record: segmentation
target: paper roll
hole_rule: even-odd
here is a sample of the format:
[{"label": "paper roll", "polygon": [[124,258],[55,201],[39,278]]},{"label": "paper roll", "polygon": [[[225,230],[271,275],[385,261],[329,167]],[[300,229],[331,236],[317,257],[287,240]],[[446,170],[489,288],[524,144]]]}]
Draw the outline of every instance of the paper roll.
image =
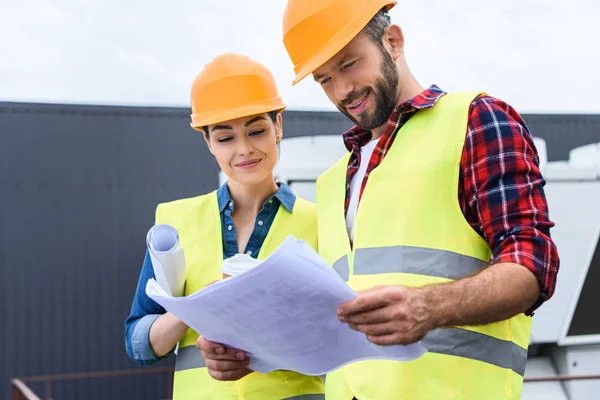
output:
[{"label": "paper roll", "polygon": [[186,278],[186,272],[184,250],[180,247],[179,240],[179,235],[177,231],[173,226],[166,224],[159,224],[154,226],[149,230],[146,240],[157,283],[168,293],[174,297],[183,296]]}]

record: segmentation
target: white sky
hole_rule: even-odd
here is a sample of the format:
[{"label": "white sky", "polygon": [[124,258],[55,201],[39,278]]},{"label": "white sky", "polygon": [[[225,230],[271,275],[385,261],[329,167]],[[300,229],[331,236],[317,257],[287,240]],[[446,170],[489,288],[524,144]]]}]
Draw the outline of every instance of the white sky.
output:
[{"label": "white sky", "polygon": [[[0,0],[0,100],[106,104],[188,106],[189,90],[192,81],[203,65],[219,53],[231,51],[246,54],[268,66],[273,73],[289,109],[336,110],[310,77],[292,88],[293,69],[283,46],[281,21],[285,0],[172,0],[83,1],[67,0]],[[595,93],[600,83],[600,2],[591,0],[560,1],[556,0],[508,0],[502,1],[431,0],[427,1],[401,1],[392,11],[392,20],[404,29],[407,58],[413,73],[424,87],[436,82],[446,91],[481,90],[508,101],[521,112],[600,112],[600,97]]]}]

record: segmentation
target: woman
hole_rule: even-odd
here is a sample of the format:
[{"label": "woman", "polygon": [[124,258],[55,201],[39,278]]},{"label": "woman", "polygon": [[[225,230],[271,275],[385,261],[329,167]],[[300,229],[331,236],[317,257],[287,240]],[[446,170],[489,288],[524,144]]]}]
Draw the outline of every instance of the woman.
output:
[{"label": "woman", "polygon": [[[222,170],[230,178],[219,189],[203,196],[160,204],[156,212],[156,223],[169,223],[178,230],[186,258],[186,296],[223,277],[220,268],[223,260],[243,252],[263,260],[290,234],[316,247],[316,210],[313,204],[295,196],[287,185],[275,181],[273,171],[279,156],[278,144],[282,136],[282,111],[286,108],[279,95],[272,75],[266,67],[244,56],[224,53],[207,64],[194,81],[191,92],[191,127],[202,132],[207,145]],[[268,374],[252,373],[235,382],[218,381],[210,376],[201,353],[195,346],[198,334],[145,295],[145,284],[154,275],[150,258],[147,253],[130,314],[126,321],[126,346],[128,354],[141,366],[151,365],[169,356],[178,344],[174,383],[174,399],[287,399],[300,398],[323,399],[324,386],[320,377],[311,377],[288,371],[276,371]]]}]

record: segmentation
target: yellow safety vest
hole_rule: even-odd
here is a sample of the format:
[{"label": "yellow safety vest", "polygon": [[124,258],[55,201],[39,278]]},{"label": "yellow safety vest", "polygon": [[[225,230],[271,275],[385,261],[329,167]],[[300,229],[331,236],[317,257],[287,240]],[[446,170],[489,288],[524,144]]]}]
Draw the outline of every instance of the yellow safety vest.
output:
[{"label": "yellow safety vest", "polygon": [[[491,254],[489,246],[471,227],[463,216],[458,201],[459,168],[464,144],[470,104],[478,93],[446,94],[433,108],[420,110],[399,130],[392,146],[379,166],[370,173],[356,216],[354,242],[351,248],[346,229],[344,210],[349,153],[319,177],[317,184],[318,251],[356,291],[380,285],[399,285],[415,287],[455,280],[478,272],[485,268]],[[532,318],[521,314],[510,319],[483,326],[460,326],[434,330],[428,333],[422,342],[429,351],[422,358],[409,362],[372,360],[353,363],[331,373],[326,376],[326,399],[331,400],[349,400],[354,396],[360,400],[412,399],[461,400],[520,399]]]},{"label": "yellow safety vest", "polygon": [[[321,377],[313,377],[287,371],[276,371],[266,374],[254,372],[235,382],[227,382],[215,380],[209,374],[200,351],[194,346],[199,335],[190,328],[179,342],[179,347],[175,367],[173,400],[191,399],[248,400],[278,400],[283,399],[324,400],[324,384]],[[207,195],[160,204],[156,211],[156,223],[172,224],[179,232],[181,244],[185,252],[186,262],[186,279],[185,295],[190,295],[223,276],[220,270],[223,259],[221,222],[216,190]],[[316,210],[314,204],[297,197],[292,214],[281,204],[258,256],[261,260],[267,258],[289,234],[308,243],[317,250],[316,223]]]}]

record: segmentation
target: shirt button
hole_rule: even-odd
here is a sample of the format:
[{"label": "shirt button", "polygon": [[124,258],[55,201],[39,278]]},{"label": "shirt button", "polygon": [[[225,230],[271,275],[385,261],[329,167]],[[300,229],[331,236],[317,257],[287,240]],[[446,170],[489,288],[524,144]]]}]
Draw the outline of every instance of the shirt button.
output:
[{"label": "shirt button", "polygon": [[250,255],[252,254],[252,251],[247,251],[247,254]]},{"label": "shirt button", "polygon": [[269,199],[268,202],[270,204],[274,201],[271,199]]},{"label": "shirt button", "polygon": [[233,225],[230,225],[226,228],[230,231],[231,231],[233,227],[231,226]]},{"label": "shirt button", "polygon": [[262,226],[263,225],[263,221],[259,220],[258,223],[259,226]]}]

